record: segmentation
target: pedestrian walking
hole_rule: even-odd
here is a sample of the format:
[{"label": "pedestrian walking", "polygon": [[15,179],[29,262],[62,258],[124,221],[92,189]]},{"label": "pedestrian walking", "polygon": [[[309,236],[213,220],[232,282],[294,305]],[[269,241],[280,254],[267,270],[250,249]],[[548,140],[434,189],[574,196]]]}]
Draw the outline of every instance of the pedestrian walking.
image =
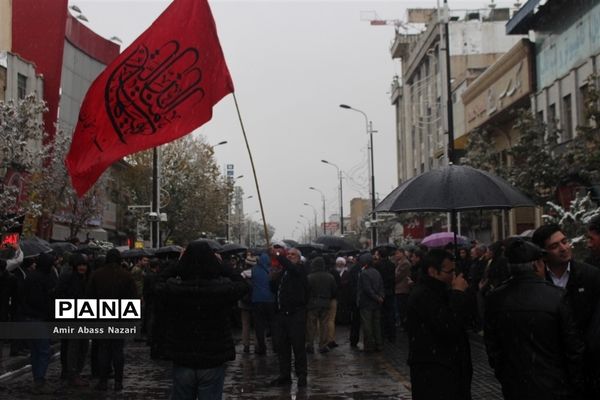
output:
[{"label": "pedestrian walking", "polygon": [[175,277],[170,278],[165,282],[157,283],[156,294],[167,310],[166,353],[173,362],[173,377],[172,400],[217,400],[222,398],[227,361],[235,360],[235,347],[231,330],[230,310],[250,289],[239,275],[225,269],[218,255],[204,242],[191,242],[186,248],[174,271]]},{"label": "pedestrian walking", "polygon": [[411,285],[410,273],[411,265],[407,258],[404,250],[399,248],[395,250],[394,256],[395,270],[395,285],[396,307],[398,325],[399,325],[402,330],[406,330],[406,313],[407,303]]},{"label": "pedestrian walking", "polygon": [[384,299],[381,308],[381,314],[382,334],[389,342],[394,343],[396,339],[396,311],[395,282],[395,266],[389,258],[387,249],[382,247],[377,249],[373,252],[373,267],[379,272],[383,282],[384,290]]},{"label": "pedestrian walking", "polygon": [[513,400],[580,399],[583,393],[583,363],[584,345],[567,304],[563,300],[563,290],[544,280],[545,268],[542,258],[545,252],[536,245],[521,238],[510,239],[506,251],[506,255],[512,278],[489,294],[486,299],[485,332],[485,341],[489,362],[502,386],[504,399]]},{"label": "pedestrian walking", "polygon": [[468,285],[462,274],[456,276],[453,256],[444,250],[434,249],[427,253],[423,261],[423,270],[418,283],[413,288],[408,298],[407,320],[409,344],[409,361],[413,400],[431,400],[435,399],[454,400],[471,400],[472,367],[468,337],[466,332],[468,316],[467,300],[465,292]]}]

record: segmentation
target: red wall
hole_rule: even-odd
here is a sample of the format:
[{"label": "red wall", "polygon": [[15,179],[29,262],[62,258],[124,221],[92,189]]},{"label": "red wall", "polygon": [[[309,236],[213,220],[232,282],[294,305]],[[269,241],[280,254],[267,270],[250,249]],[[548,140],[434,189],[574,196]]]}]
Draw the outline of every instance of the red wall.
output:
[{"label": "red wall", "polygon": [[47,103],[48,111],[44,116],[45,127],[51,138],[54,136],[58,110],[64,45],[65,39],[91,57],[105,64],[109,63],[119,55],[119,45],[101,37],[95,33],[71,16],[67,8],[69,0],[13,0],[12,5],[13,14],[12,25],[12,51],[20,55],[25,59],[32,62],[36,65],[36,72],[44,76],[44,98]]},{"label": "red wall", "polygon": [[57,116],[61,73],[67,12],[67,0],[14,0],[12,4],[13,13],[12,24],[12,51],[36,64],[36,71],[44,76],[44,96],[49,110],[44,117],[45,127],[52,138],[55,132],[54,124]]}]

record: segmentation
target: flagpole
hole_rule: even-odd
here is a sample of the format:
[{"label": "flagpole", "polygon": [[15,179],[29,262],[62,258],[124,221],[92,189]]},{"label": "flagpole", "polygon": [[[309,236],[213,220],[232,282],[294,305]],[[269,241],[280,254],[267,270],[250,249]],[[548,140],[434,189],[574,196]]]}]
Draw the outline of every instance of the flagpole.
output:
[{"label": "flagpole", "polygon": [[156,249],[160,247],[160,171],[160,155],[158,147],[153,147],[153,178],[152,180],[153,184],[152,193],[153,197],[151,210],[152,214],[151,219],[151,236],[152,248]]},{"label": "flagpole", "polygon": [[251,151],[245,130],[242,119],[235,92],[232,92],[237,113],[247,149],[251,165],[255,183],[256,187],[259,204],[262,217],[264,231],[266,244],[267,247],[271,247],[270,246],[268,231],[262,199],[258,181],[255,167]]}]

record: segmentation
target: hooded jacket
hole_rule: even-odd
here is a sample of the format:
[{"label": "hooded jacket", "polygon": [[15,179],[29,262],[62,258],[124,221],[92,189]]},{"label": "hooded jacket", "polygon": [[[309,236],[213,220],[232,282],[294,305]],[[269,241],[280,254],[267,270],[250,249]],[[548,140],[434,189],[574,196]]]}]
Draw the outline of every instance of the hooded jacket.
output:
[{"label": "hooded jacket", "polygon": [[325,263],[322,257],[316,257],[311,263],[311,272],[308,276],[308,300],[307,309],[318,309],[329,308],[331,299],[335,297],[337,286],[334,276],[326,270]]},{"label": "hooded jacket", "polygon": [[262,253],[257,262],[252,268],[252,276],[251,280],[252,284],[252,298],[251,296],[252,303],[274,303],[274,297],[270,287],[270,276],[269,276],[271,260],[267,253]]}]

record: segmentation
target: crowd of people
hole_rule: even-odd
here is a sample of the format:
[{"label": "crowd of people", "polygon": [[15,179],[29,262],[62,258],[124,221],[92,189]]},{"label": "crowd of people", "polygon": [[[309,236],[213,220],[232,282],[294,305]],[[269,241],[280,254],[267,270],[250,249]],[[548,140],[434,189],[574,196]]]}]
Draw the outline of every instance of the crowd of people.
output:
[{"label": "crowd of people", "polygon": [[[489,361],[506,399],[600,399],[600,216],[591,221],[588,232],[590,255],[583,263],[574,259],[569,240],[558,225],[543,225],[535,231],[531,239],[516,237],[488,246],[473,242],[470,247],[431,249],[421,246],[404,248],[388,245],[357,253],[302,254],[300,250],[276,243],[256,254],[250,251],[238,256],[221,255],[205,241],[190,242],[178,259],[164,262],[143,256],[133,265],[124,262],[116,249],[109,250],[105,256],[92,258],[78,253],[67,258],[48,254],[16,263],[0,260],[0,321],[52,321],[53,298],[142,298],[144,335],[151,348],[151,357],[172,360],[172,399],[221,399],[227,363],[237,356],[232,330],[238,320],[241,327],[241,352],[259,357],[276,353],[279,373],[269,384],[275,386],[291,385],[294,377],[299,390],[309,385],[308,364],[316,351],[324,355],[336,351],[382,352],[385,342],[394,343],[400,334],[408,336],[408,360],[413,400],[471,399],[472,370],[469,335],[483,335]],[[80,375],[88,358],[97,391],[107,390],[111,373],[116,391],[123,389],[125,339],[92,339],[61,340],[62,377],[72,386],[83,387],[91,384]],[[46,392],[45,377],[50,357],[49,339],[24,340],[11,340],[11,355],[30,353],[35,394]],[[336,349],[336,325],[348,325],[350,349]]]}]

